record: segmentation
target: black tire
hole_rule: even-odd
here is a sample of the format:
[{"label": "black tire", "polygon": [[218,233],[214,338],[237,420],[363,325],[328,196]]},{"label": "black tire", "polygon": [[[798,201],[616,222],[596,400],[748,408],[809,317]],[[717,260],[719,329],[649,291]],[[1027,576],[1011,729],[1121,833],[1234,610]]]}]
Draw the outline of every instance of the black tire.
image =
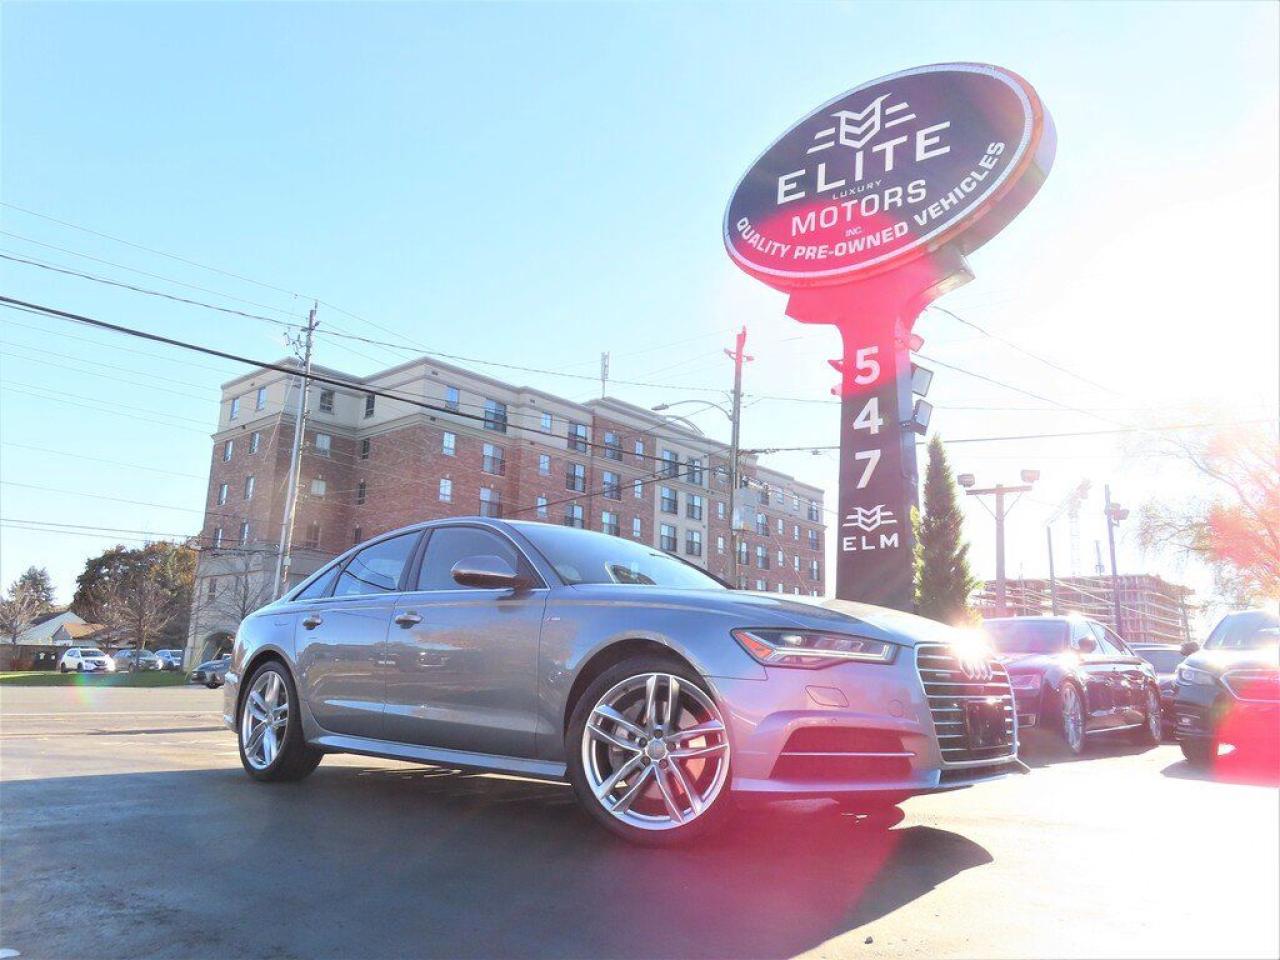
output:
[{"label": "black tire", "polygon": [[705,810],[689,822],[662,830],[643,829],[623,822],[606,810],[591,788],[583,765],[582,744],[587,722],[600,699],[615,686],[630,678],[649,673],[668,674],[696,687],[710,699],[714,699],[704,680],[688,666],[676,658],[657,655],[640,655],[625,660],[607,669],[590,684],[575,703],[566,733],[565,747],[568,776],[581,804],[593,818],[608,831],[632,843],[656,847],[668,847],[683,844],[721,829],[732,815],[733,801],[730,788],[732,774],[731,765],[719,791]]},{"label": "black tire", "polygon": [[69,672],[67,666],[64,664],[59,664],[59,671],[64,674]]},{"label": "black tire", "polygon": [[[245,684],[237,712],[236,736],[242,765],[250,777],[262,782],[291,782],[301,780],[313,772],[323,757],[323,752],[306,744],[302,730],[298,696],[289,670],[279,661],[267,660],[256,669]],[[248,695],[259,679],[269,671],[281,676],[288,698],[288,711],[284,738],[272,762],[261,769],[253,766],[247,758],[241,732],[248,703]]]},{"label": "black tire", "polygon": [[84,667],[83,663],[78,663],[76,667],[76,672],[80,673],[84,673]]},{"label": "black tire", "polygon": [[[1160,744],[1163,736],[1163,721],[1161,711],[1160,696],[1158,690],[1150,688],[1143,694],[1147,699],[1143,716],[1143,723],[1131,732],[1132,741],[1141,746],[1154,746]],[[1153,705],[1155,710],[1154,717],[1154,732],[1151,712]]]},{"label": "black tire", "polygon": [[1218,755],[1218,742],[1210,738],[1194,738],[1180,740],[1180,747],[1184,757],[1189,764],[1198,768],[1202,768],[1210,766]]},{"label": "black tire", "polygon": [[220,686],[215,682],[206,682],[204,685],[209,689],[216,689]]}]

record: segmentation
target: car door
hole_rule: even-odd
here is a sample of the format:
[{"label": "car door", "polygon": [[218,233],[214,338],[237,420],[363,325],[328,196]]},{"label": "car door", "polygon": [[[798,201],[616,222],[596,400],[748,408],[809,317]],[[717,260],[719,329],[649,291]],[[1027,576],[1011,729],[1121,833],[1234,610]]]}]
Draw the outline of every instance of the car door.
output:
[{"label": "car door", "polygon": [[377,540],[352,555],[344,564],[311,584],[321,589],[304,591],[296,600],[295,640],[300,692],[316,722],[328,732],[375,739],[382,737],[386,685],[385,650],[388,627],[412,556],[421,537],[418,531]]},{"label": "car door", "polygon": [[[540,632],[548,590],[517,546],[496,528],[458,523],[429,530],[413,589],[400,596],[388,640],[388,661],[386,727],[388,739],[409,743],[513,757],[533,757],[537,712],[537,669]],[[517,589],[468,587],[454,582],[451,571],[457,562],[484,556],[502,558],[533,585]]]},{"label": "car door", "polygon": [[[1114,724],[1114,701],[1112,685],[1112,658],[1100,644],[1086,621],[1074,619],[1071,623],[1071,647],[1078,652],[1086,686],[1086,698],[1088,713],[1086,720],[1086,731],[1094,731],[1108,728]],[[1092,644],[1093,649],[1084,649]]]},{"label": "car door", "polygon": [[1092,626],[1109,650],[1113,651],[1112,666],[1113,685],[1117,723],[1123,725],[1136,725],[1144,722],[1146,688],[1150,681],[1144,667],[1145,661],[1136,655],[1118,635],[1104,625],[1094,622]]}]

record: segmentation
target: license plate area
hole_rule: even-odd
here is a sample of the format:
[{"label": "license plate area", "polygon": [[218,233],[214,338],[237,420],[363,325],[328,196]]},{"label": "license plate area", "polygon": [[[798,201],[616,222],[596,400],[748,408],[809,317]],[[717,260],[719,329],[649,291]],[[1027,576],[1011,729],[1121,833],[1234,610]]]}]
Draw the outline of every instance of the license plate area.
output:
[{"label": "license plate area", "polygon": [[972,701],[965,704],[964,720],[966,743],[970,749],[978,749],[1005,746],[1009,743],[1004,704],[997,700],[988,701]]}]

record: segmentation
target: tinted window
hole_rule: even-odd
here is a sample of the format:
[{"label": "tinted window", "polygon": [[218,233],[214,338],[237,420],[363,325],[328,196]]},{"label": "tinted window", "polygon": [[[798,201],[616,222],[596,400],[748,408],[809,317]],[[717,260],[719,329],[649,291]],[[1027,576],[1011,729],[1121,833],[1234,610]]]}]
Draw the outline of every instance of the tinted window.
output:
[{"label": "tinted window", "polygon": [[992,639],[997,650],[1002,653],[1027,653],[1040,654],[1061,652],[1066,648],[1068,634],[1065,623],[1059,621],[1006,619],[986,621],[982,628]]},{"label": "tinted window", "polygon": [[338,579],[333,596],[339,596],[393,592],[398,589],[399,580],[418,539],[418,533],[412,533],[378,542],[360,551],[349,560]]},{"label": "tinted window", "polygon": [[1184,658],[1180,650],[1176,649],[1142,648],[1136,651],[1136,654],[1151,664],[1158,673],[1164,674],[1173,673]]},{"label": "tinted window", "polygon": [[338,565],[334,565],[331,569],[321,575],[294,597],[293,600],[309,600],[325,596],[340,571]]},{"label": "tinted window", "polygon": [[1280,617],[1266,611],[1247,611],[1226,615],[1220,620],[1204,645],[1206,649],[1250,648],[1267,646],[1276,642],[1275,635],[1266,633],[1269,628],[1280,627]]},{"label": "tinted window", "polygon": [[614,583],[697,589],[723,589],[724,585],[693,565],[650,547],[603,534],[556,526],[535,524],[520,528],[522,532],[547,559],[566,583]]},{"label": "tinted window", "polygon": [[1096,623],[1088,623],[1088,628],[1097,643],[1097,653],[1113,656],[1122,653],[1114,642],[1109,638],[1101,625]]},{"label": "tinted window", "polygon": [[442,527],[431,532],[418,579],[417,590],[442,590],[465,589],[453,580],[451,570],[459,560],[479,556],[496,556],[506,561],[517,571],[521,570],[519,554],[510,542],[490,531],[475,527]]}]

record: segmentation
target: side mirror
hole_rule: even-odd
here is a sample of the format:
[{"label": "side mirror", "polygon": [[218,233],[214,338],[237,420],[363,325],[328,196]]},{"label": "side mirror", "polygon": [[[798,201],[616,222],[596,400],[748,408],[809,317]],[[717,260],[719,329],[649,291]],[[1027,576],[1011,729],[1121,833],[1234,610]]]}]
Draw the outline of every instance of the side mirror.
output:
[{"label": "side mirror", "polygon": [[462,586],[491,589],[516,589],[524,583],[515,570],[505,559],[492,555],[478,555],[460,560],[451,568],[451,574],[454,581]]},{"label": "side mirror", "polygon": [[1188,657],[1194,654],[1200,649],[1200,645],[1194,641],[1186,641],[1181,645],[1180,652],[1183,657]]},{"label": "side mirror", "polygon": [[1077,642],[1078,650],[1083,653],[1091,653],[1096,651],[1097,647],[1097,643],[1094,637],[1086,636],[1080,638]]}]

